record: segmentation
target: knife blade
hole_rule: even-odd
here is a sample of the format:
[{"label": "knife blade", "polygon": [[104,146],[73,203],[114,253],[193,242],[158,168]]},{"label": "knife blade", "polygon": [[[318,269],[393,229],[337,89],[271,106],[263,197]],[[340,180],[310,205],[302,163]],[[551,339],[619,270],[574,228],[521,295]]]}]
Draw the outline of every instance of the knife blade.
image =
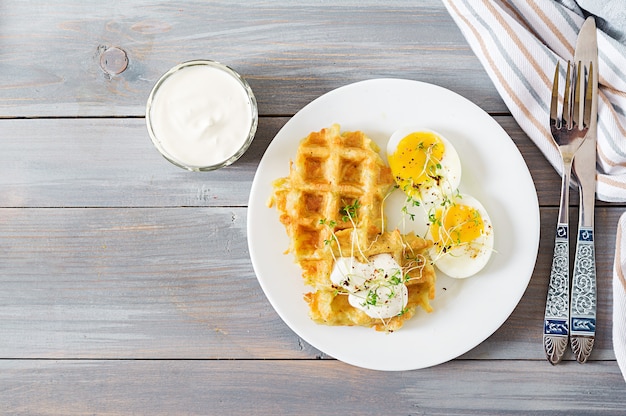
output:
[{"label": "knife blade", "polygon": [[597,296],[596,291],[596,278],[594,232],[594,214],[596,183],[597,108],[598,102],[597,88],[598,80],[598,54],[595,21],[593,17],[588,17],[580,30],[575,50],[574,61],[581,64],[585,70],[589,72],[589,80],[592,84],[591,122],[584,143],[576,154],[573,163],[573,171],[579,185],[580,204],[577,240],[572,281],[570,309],[570,341],[572,350],[578,362],[582,363],[586,362],[592,350],[595,338]]}]

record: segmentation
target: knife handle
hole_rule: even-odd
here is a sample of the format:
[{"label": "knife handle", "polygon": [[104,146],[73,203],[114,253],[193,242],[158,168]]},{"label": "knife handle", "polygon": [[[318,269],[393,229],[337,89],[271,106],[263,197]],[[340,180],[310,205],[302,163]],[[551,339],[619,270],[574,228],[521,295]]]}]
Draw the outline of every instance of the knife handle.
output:
[{"label": "knife handle", "polygon": [[556,233],[553,259],[547,296],[544,321],[543,336],[544,349],[548,360],[551,364],[556,364],[561,361],[568,344],[568,337],[569,331],[568,327],[569,315],[569,248],[568,223],[558,223]]},{"label": "knife handle", "polygon": [[571,313],[571,347],[578,362],[582,363],[586,362],[592,350],[595,338],[596,316],[596,273],[595,260],[594,231],[592,227],[584,227],[579,227],[573,273],[572,284]]}]

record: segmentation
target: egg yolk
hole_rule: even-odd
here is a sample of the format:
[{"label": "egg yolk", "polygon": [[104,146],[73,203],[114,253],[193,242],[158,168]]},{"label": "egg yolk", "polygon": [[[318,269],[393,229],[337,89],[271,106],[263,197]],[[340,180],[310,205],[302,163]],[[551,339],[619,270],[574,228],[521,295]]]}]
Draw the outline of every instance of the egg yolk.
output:
[{"label": "egg yolk", "polygon": [[440,176],[438,172],[441,168],[441,160],[445,151],[445,146],[441,139],[435,134],[430,132],[414,132],[404,137],[398,144],[396,151],[388,157],[390,167],[394,175],[396,181],[400,188],[409,195],[415,197],[419,197],[418,186],[427,182],[440,180]]},{"label": "egg yolk", "polygon": [[484,223],[479,211],[471,206],[459,204],[454,204],[446,208],[437,209],[431,222],[430,230],[434,241],[438,242],[445,248],[471,242],[481,236],[484,230]]}]

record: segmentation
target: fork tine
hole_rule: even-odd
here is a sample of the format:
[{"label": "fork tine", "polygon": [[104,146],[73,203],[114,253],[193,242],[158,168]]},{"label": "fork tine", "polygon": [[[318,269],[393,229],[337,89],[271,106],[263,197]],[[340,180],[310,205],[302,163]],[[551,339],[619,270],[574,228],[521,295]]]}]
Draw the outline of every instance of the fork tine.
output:
[{"label": "fork tine", "polygon": [[[579,60],[578,63],[574,63],[574,103],[572,109],[572,128],[578,127],[580,123],[581,103],[581,97],[584,92],[583,91],[582,85],[584,82],[584,74],[582,70],[582,64]],[[584,106],[584,99],[582,102]]]},{"label": "fork tine", "polygon": [[558,122],[558,91],[559,69],[559,62],[557,61],[554,77],[552,92],[551,98],[550,113],[550,119],[551,125],[555,125],[555,126],[559,127]]},{"label": "fork tine", "polygon": [[584,103],[584,108],[583,123],[585,127],[589,127],[591,120],[591,111],[593,96],[593,79],[594,73],[593,62],[590,62],[588,73],[588,79],[585,96]]},{"label": "fork tine", "polygon": [[572,124],[572,120],[571,113],[572,115],[570,100],[571,102],[571,77],[570,73],[571,65],[569,60],[568,62],[566,76],[566,81],[564,95],[563,110],[562,114],[563,124],[567,129],[571,129]]}]

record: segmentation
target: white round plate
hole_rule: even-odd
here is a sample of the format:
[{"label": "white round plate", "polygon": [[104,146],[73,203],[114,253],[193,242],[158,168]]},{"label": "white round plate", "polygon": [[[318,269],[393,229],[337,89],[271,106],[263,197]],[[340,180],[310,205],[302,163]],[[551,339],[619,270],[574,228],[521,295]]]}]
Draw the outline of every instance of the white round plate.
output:
[{"label": "white round plate", "polygon": [[[501,326],[513,311],[526,289],[534,268],[539,245],[539,208],[535,187],[524,160],[511,139],[498,123],[476,105],[459,95],[444,88],[422,82],[398,79],[375,79],[351,84],[332,91],[311,102],[286,123],[270,144],[259,165],[250,194],[247,224],[249,251],[257,278],[269,301],[286,324],[299,336],[314,347],[339,360],[363,368],[392,371],[419,369],[439,364],[460,356],[485,340]],[[294,159],[301,139],[334,123],[341,124],[341,131],[362,130],[379,145],[384,160],[387,140],[395,130],[405,125],[419,125],[443,134],[453,144],[460,155],[463,171],[460,189],[481,201],[489,213],[494,227],[495,250],[487,266],[478,274],[465,280],[454,280],[438,272],[437,291],[432,314],[421,310],[398,331],[388,334],[362,327],[331,327],[311,322],[303,295],[311,290],[302,281],[300,269],[290,254],[283,254],[290,243],[275,209],[266,205],[272,191],[272,180],[289,175],[289,161]],[[394,223],[393,213],[386,209],[388,223]]]}]

